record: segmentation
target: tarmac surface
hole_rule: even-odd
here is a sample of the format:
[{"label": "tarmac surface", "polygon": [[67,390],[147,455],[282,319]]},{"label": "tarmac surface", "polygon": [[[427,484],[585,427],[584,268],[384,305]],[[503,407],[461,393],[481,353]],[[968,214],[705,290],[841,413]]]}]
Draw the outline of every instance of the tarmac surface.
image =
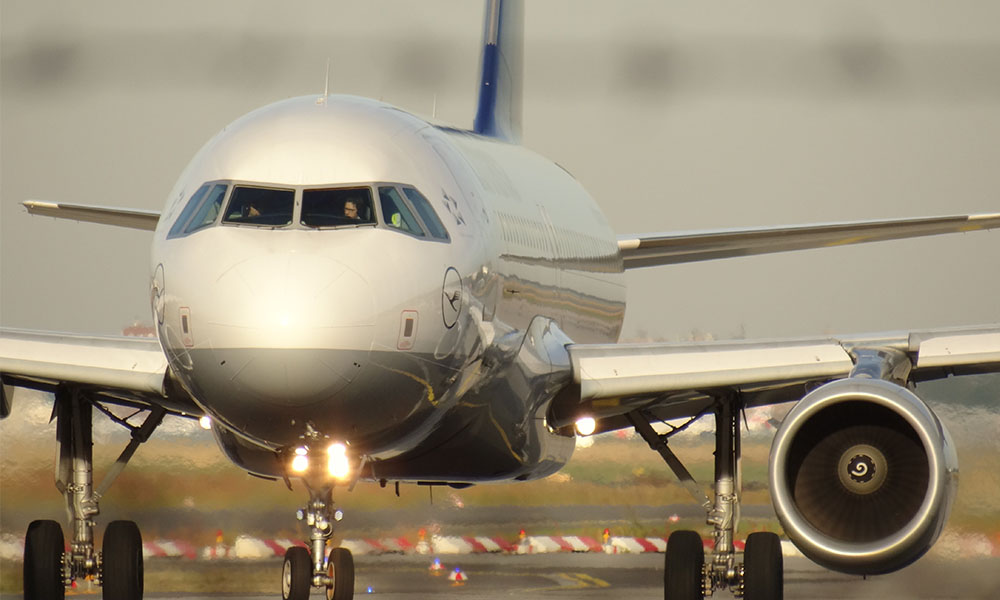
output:
[{"label": "tarmac surface", "polygon": [[[607,598],[662,599],[662,555],[547,554],[543,555],[479,555],[442,557],[443,573],[435,577],[429,573],[430,557],[402,555],[365,556],[357,558],[356,599],[373,598],[426,600],[452,597],[470,600],[516,597],[520,600],[559,600],[565,598],[603,599]],[[939,561],[926,559],[897,573],[865,579],[828,572],[801,558],[785,558],[785,599],[835,599],[845,598],[886,600],[903,599],[1000,599],[1000,558],[962,561]],[[147,598],[159,600],[196,600],[222,598],[254,600],[277,599],[281,560],[275,559],[251,563],[226,563],[147,561]],[[212,592],[156,592],[156,578],[173,569],[177,572],[171,577],[195,580],[203,570],[216,583]],[[457,565],[468,579],[463,585],[454,585],[447,576]],[[81,590],[67,596],[100,598],[99,590]],[[258,580],[257,590],[245,592],[223,591],[245,588],[249,580]],[[321,590],[314,590],[312,598],[325,598]],[[729,593],[719,593],[716,598],[732,598]],[[233,579],[216,574],[229,572]],[[21,596],[3,595],[4,600]]]}]

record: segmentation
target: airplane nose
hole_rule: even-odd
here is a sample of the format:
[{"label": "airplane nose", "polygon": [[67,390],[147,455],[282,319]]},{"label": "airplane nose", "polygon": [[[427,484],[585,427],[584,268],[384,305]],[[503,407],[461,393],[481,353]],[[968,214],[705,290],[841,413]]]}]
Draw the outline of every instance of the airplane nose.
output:
[{"label": "airplane nose", "polygon": [[219,276],[215,284],[213,304],[217,309],[208,322],[216,376],[225,379],[234,396],[242,401],[255,400],[266,404],[288,407],[304,407],[326,401],[340,393],[360,372],[368,358],[374,334],[375,310],[371,288],[362,275],[336,259],[299,253],[276,254],[253,257],[234,265]]}]

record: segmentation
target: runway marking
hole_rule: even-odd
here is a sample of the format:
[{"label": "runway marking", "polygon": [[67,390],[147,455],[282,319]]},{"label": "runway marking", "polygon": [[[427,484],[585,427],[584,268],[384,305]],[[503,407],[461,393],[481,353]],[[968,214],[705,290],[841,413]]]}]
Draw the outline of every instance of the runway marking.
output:
[{"label": "runway marking", "polygon": [[609,588],[611,584],[601,579],[589,575],[585,573],[556,573],[551,575],[542,575],[545,577],[554,580],[559,586],[554,586],[528,589],[523,591],[548,591],[593,588]]},{"label": "runway marking", "polygon": [[592,583],[594,587],[610,587],[609,583],[603,580],[584,573],[573,573],[577,578],[583,581]]}]

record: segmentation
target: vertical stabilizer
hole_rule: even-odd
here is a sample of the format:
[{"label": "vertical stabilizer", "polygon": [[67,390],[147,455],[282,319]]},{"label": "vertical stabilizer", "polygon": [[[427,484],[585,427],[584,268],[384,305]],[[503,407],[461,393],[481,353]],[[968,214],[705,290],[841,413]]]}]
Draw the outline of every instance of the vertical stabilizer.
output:
[{"label": "vertical stabilizer", "polygon": [[478,103],[473,129],[477,133],[517,143],[521,140],[524,5],[523,0],[487,0],[484,29]]}]

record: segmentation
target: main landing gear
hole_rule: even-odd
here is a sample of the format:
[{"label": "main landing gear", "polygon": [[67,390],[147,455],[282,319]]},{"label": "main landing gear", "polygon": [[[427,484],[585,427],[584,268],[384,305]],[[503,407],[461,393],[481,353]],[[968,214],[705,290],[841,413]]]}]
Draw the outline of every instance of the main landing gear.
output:
[{"label": "main landing gear", "polygon": [[[140,444],[146,441],[162,420],[165,411],[158,407],[152,408],[142,425],[134,426],[110,413],[79,390],[61,387],[56,390],[54,414],[57,420],[57,438],[59,453],[56,471],[56,487],[65,496],[72,535],[68,552],[64,550],[63,530],[57,521],[37,520],[29,524],[25,542],[23,571],[25,600],[51,600],[64,598],[65,588],[78,579],[89,579],[104,587],[103,596],[106,600],[141,600],[143,593],[143,563],[141,534],[133,521],[112,521],[105,530],[102,552],[95,551],[93,517],[99,514],[99,500],[124,468]],[[95,405],[113,419],[131,430],[132,439],[95,491],[93,485],[92,428],[92,409]]]},{"label": "main landing gear", "polygon": [[306,522],[310,529],[310,549],[294,546],[287,549],[282,570],[282,600],[308,600],[311,587],[325,588],[327,600],[352,600],[354,593],[354,563],[352,555],[347,548],[333,548],[327,558],[326,547],[333,534],[333,525],[344,517],[342,511],[333,509],[332,484],[320,483],[303,478],[311,496],[308,505],[297,512],[297,518]]},{"label": "main landing gear", "polygon": [[713,526],[713,548],[707,555],[699,533],[692,531],[676,531],[669,536],[665,556],[664,595],[666,600],[699,600],[727,587],[736,597],[751,600],[781,600],[783,596],[783,562],[779,538],[773,533],[758,532],[748,535],[741,562],[734,545],[734,535],[739,519],[741,485],[740,478],[740,400],[738,394],[718,396],[715,409],[716,429],[714,502],[709,500],[667,444],[668,435],[657,434],[650,424],[650,418],[640,410],[627,415],[635,429],[651,447],[659,453],[684,486],[706,510],[707,523]]}]

